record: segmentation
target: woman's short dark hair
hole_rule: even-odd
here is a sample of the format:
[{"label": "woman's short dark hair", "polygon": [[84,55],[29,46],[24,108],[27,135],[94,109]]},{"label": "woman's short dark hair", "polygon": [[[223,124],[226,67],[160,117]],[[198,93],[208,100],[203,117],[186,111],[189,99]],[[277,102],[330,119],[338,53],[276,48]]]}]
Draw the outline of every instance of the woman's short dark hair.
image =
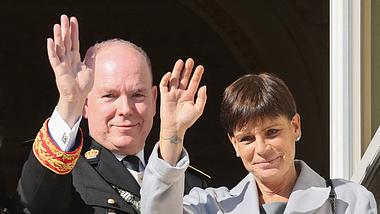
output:
[{"label": "woman's short dark hair", "polygon": [[234,130],[238,130],[246,126],[248,122],[258,122],[265,118],[274,118],[280,116],[286,116],[290,121],[296,113],[296,106],[295,101],[290,91],[283,80],[273,74],[267,73],[262,73],[260,74],[249,74],[241,77],[230,85],[225,89],[221,106],[220,118],[223,126],[229,135],[233,135]]}]

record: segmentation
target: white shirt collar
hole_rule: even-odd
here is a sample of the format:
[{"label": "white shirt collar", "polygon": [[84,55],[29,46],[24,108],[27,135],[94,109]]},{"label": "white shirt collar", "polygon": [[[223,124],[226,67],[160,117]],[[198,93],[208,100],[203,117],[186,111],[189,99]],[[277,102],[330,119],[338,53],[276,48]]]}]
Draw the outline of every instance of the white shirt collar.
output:
[{"label": "white shirt collar", "polygon": [[[142,164],[143,168],[147,167],[146,166],[144,155],[144,149],[140,150],[137,154],[134,155],[137,156],[139,158]],[[114,153],[113,153],[118,160],[120,161],[128,155],[122,155]]]},{"label": "white shirt collar", "polygon": [[[129,169],[128,170],[140,186],[141,186],[143,177],[143,171],[144,171],[146,167],[144,155],[144,149],[143,149],[136,154],[134,155],[137,156],[140,160],[140,172],[139,172]],[[128,155],[121,155],[113,153],[118,160],[120,161]]]}]

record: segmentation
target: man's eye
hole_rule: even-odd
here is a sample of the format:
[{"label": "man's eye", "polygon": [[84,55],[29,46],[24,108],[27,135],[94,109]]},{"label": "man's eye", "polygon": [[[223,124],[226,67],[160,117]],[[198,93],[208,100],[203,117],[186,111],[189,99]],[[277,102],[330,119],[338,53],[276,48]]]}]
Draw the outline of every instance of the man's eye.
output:
[{"label": "man's eye", "polygon": [[116,97],[112,94],[105,94],[107,95],[103,95],[102,98],[112,98]]},{"label": "man's eye", "polygon": [[145,100],[146,95],[143,93],[134,93],[132,96],[134,100],[138,102],[143,102],[141,101]]},{"label": "man's eye", "polygon": [[132,96],[137,97],[144,97],[145,95],[141,93],[136,93]]}]

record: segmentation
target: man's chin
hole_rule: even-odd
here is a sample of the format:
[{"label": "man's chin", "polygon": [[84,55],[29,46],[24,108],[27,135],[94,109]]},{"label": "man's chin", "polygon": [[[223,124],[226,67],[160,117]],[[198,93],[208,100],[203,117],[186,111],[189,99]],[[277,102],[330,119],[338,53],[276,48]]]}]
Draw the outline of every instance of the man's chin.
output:
[{"label": "man's chin", "polygon": [[125,155],[130,155],[135,154],[142,150],[144,147],[145,143],[138,142],[133,140],[131,141],[132,140],[125,141],[117,141],[113,142],[113,145],[115,152]]}]

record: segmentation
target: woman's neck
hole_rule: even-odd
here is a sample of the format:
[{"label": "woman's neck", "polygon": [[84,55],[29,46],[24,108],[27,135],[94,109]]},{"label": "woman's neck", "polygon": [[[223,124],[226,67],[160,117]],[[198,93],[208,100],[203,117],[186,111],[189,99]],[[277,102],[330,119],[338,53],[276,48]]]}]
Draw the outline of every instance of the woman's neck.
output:
[{"label": "woman's neck", "polygon": [[294,164],[285,175],[284,173],[284,175],[269,181],[269,180],[264,181],[264,182],[259,179],[256,178],[256,181],[259,192],[258,193],[260,204],[262,204],[274,202],[287,202],[295,184],[298,176]]}]

